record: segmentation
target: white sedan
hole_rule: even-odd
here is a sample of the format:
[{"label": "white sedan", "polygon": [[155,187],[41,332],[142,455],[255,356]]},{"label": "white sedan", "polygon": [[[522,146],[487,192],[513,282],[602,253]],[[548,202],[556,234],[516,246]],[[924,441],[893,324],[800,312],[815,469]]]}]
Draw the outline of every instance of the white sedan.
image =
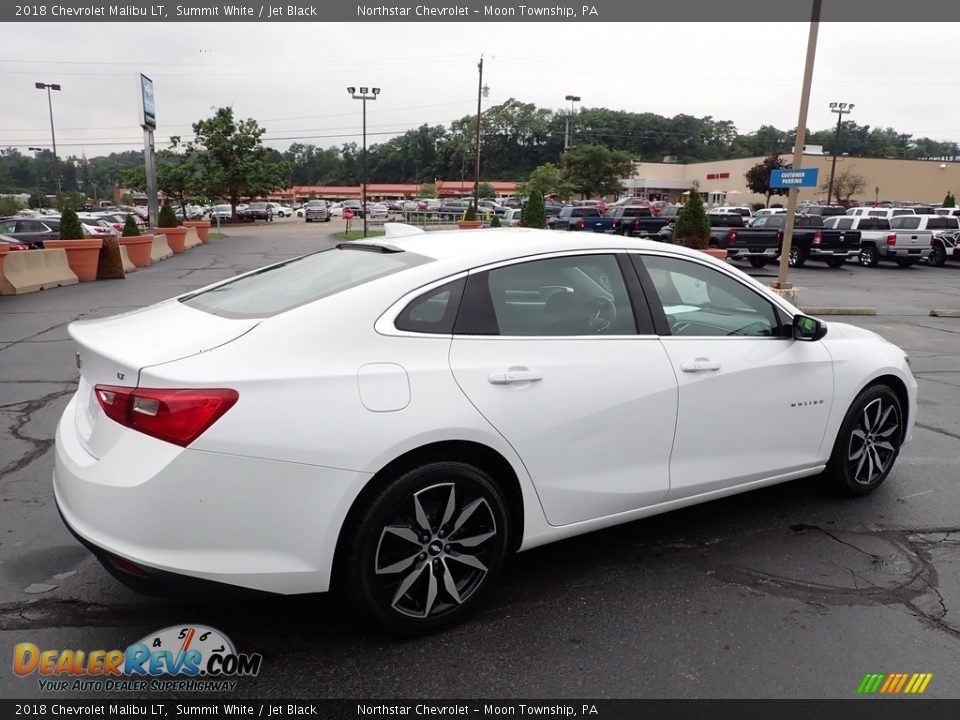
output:
[{"label": "white sedan", "polygon": [[422,233],[408,226],[387,224],[387,237],[341,245],[251,272],[125,315],[70,324],[81,380],[56,429],[54,493],[66,525],[117,577],[135,587],[210,583],[282,594],[327,591],[333,577],[350,602],[385,627],[401,633],[428,632],[472,612],[512,552],[670,510],[823,472],[843,491],[864,496],[885,481],[915,424],[917,385],[903,351],[868,330],[809,317],[743,273],[698,251],[649,241],[584,233],[555,233],[524,228]]}]

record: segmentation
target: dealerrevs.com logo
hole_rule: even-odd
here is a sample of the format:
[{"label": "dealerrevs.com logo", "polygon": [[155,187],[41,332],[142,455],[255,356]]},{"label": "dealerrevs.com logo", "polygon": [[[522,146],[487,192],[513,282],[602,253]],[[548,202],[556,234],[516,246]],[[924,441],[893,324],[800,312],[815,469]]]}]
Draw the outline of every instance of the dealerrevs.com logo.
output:
[{"label": "dealerrevs.com logo", "polygon": [[238,677],[253,677],[258,675],[262,662],[261,654],[238,653],[230,639],[220,631],[204,625],[183,625],[168,627],[148,635],[125,649],[102,650],[42,649],[33,643],[19,643],[14,648],[13,670],[16,676],[25,678],[37,673],[41,691],[103,692],[181,691],[218,692],[231,691],[236,688]]}]

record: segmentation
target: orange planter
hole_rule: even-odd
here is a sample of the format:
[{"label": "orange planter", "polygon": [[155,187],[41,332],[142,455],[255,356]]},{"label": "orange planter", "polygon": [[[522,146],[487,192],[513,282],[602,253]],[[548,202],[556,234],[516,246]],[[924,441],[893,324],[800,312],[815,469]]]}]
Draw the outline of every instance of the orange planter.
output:
[{"label": "orange planter", "polygon": [[700,251],[711,256],[721,261],[725,261],[727,258],[727,252],[725,249],[715,248],[707,248]]},{"label": "orange planter", "polygon": [[0,243],[0,278],[2,278],[5,259],[6,254],[9,252],[7,245],[7,243]]},{"label": "orange planter", "polygon": [[80,240],[44,240],[44,249],[52,249],[61,248],[66,251],[68,264],[81,282],[96,280],[99,255],[104,240],[97,238],[91,238]]},{"label": "orange planter", "polygon": [[137,267],[146,267],[152,264],[151,255],[151,249],[154,235],[141,235],[139,236],[123,237],[119,238],[120,245],[126,247],[130,261]]},{"label": "orange planter", "polygon": [[211,225],[211,221],[183,221],[183,227],[191,227],[195,228],[202,243],[206,243],[208,240],[208,235]]},{"label": "orange planter", "polygon": [[483,227],[483,220],[475,220],[471,221],[467,220],[462,220],[457,222],[459,229],[479,229]]},{"label": "orange planter", "polygon": [[170,228],[156,227],[156,234],[163,234],[167,237],[167,242],[170,248],[176,255],[185,252],[185,236],[188,228],[181,226]]}]

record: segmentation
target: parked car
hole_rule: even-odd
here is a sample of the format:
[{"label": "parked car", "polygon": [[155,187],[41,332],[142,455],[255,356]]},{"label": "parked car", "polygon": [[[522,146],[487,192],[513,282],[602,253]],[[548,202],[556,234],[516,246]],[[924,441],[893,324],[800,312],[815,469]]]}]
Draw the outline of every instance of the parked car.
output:
[{"label": "parked car", "polygon": [[522,209],[518,208],[507,208],[501,220],[502,227],[514,227],[520,225]]},{"label": "parked car", "polygon": [[331,222],[331,215],[325,200],[310,200],[302,209],[305,222]]},{"label": "parked car", "polygon": [[785,208],[763,208],[753,213],[753,218],[768,216],[768,215],[785,214],[788,210]]},{"label": "parked car", "polygon": [[948,259],[955,259],[960,260],[960,233],[956,232],[944,232],[931,240],[931,248],[930,253],[927,259],[928,264],[939,267],[943,267]]},{"label": "parked car", "polygon": [[890,223],[887,218],[864,215],[852,216],[844,215],[824,218],[824,226],[832,229],[843,230],[855,230],[860,232],[860,240],[861,252],[858,256],[858,259],[863,257],[863,248],[868,247],[885,245],[890,233]]},{"label": "parked car", "polygon": [[809,204],[798,207],[798,213],[806,215],[828,217],[826,216],[842,215],[846,214],[848,209],[842,205],[815,205]]},{"label": "parked car", "polygon": [[551,230],[564,230],[571,231],[590,230],[596,232],[605,232],[614,228],[614,217],[604,216],[596,206],[564,206],[548,226]]},{"label": "parked car", "polygon": [[[745,227],[743,216],[733,213],[724,214],[708,214],[708,219],[710,223],[710,238],[708,242],[708,247],[722,249],[727,249],[730,228],[736,229]],[[664,226],[657,234],[657,239],[663,242],[673,243],[673,218],[669,224]]]},{"label": "parked car", "polygon": [[293,216],[295,213],[294,209],[288,206],[278,203],[268,202],[267,204],[270,208],[275,216],[280,218]]},{"label": "parked car", "polygon": [[241,212],[238,205],[237,216],[239,220],[246,222],[253,222],[257,220],[264,220],[270,222],[273,220],[273,212],[271,207],[265,202],[257,202],[248,204]]},{"label": "parked car", "polygon": [[214,205],[209,214],[211,220],[215,225],[218,220],[221,222],[227,222],[233,219],[232,207],[228,204]]},{"label": "parked car", "polygon": [[[841,267],[849,258],[856,258],[861,251],[859,231],[830,229],[824,226],[824,217],[817,215],[795,215],[789,260],[790,267],[801,267],[809,260],[823,261],[831,268]],[[729,230],[727,234],[727,251],[729,259],[747,259],[753,267],[761,267],[780,257],[787,215],[770,215],[753,220],[748,228]]]},{"label": "parked car", "polygon": [[42,249],[44,240],[55,240],[60,238],[59,218],[45,217],[40,218],[36,217],[14,216],[0,219],[0,233],[28,246],[32,249]]},{"label": "parked car", "polygon": [[888,219],[890,229],[884,241],[865,241],[861,243],[859,262],[863,267],[876,267],[881,260],[891,260],[901,267],[908,267],[927,261],[930,254],[934,235],[933,230],[928,228],[928,223],[933,222],[935,227],[945,228],[946,223],[953,219],[939,216],[899,215]]},{"label": "parked car", "polygon": [[753,217],[753,212],[749,207],[743,206],[722,206],[709,209],[708,213],[717,215],[724,214],[737,214],[744,218],[743,224],[748,226]]},{"label": "parked car", "polygon": [[18,251],[31,249],[31,247],[27,244],[7,235],[0,234],[0,243],[3,243],[3,248],[7,251]]},{"label": "parked car", "polygon": [[326,592],[334,575],[345,602],[385,628],[404,634],[429,633],[474,613],[513,552],[681,507],[822,473],[835,488],[853,496],[869,495],[887,479],[917,420],[917,385],[903,350],[866,329],[811,317],[730,265],[690,249],[625,238],[612,250],[609,236],[505,229],[393,236],[343,244],[228,279],[126,315],[71,323],[67,330],[78,352],[79,385],[63,411],[55,434],[52,492],[64,523],[119,580],[141,590],[161,590],[187,577],[195,594],[205,585],[283,594]]},{"label": "parked car", "polygon": [[650,207],[638,205],[622,205],[611,209],[609,216],[612,220],[611,228],[614,233],[627,236],[656,237],[660,230],[673,221],[675,218],[667,216],[654,215]]},{"label": "parked car", "polygon": [[113,224],[93,214],[81,213],[77,214],[86,235],[93,237],[119,237],[122,233],[122,228],[118,231]]},{"label": "parked car", "polygon": [[897,207],[889,207],[887,208],[862,206],[848,209],[845,214],[855,216],[865,216],[883,218],[887,219],[902,215],[912,215],[916,214],[913,208]]}]

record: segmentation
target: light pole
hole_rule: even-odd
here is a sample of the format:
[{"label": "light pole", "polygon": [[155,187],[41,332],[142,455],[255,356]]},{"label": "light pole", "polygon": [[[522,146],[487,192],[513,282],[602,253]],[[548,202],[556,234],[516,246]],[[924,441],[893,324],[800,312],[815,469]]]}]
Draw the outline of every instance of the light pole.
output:
[{"label": "light pole", "polygon": [[27,151],[32,151],[36,153],[35,157],[35,161],[37,172],[37,182],[38,200],[41,209],[43,206],[43,201],[45,197],[42,188],[39,155],[43,150],[43,148],[37,147],[29,147]]},{"label": "light pole", "polygon": [[831,112],[838,113],[838,119],[836,128],[830,177],[828,189],[827,205],[830,205],[832,197],[833,191],[836,164],[839,147],[839,141],[843,116],[851,112],[854,107],[854,104],[831,102],[830,105]]},{"label": "light pole", "polygon": [[47,90],[50,122],[53,149],[54,171],[55,185],[56,189],[58,209],[62,210],[63,208],[61,184],[59,170],[59,162],[56,147],[51,90],[60,91],[62,87],[58,84],[51,84],[40,82],[35,82],[35,89]]},{"label": "light pole", "polygon": [[480,165],[480,148],[481,126],[482,98],[487,90],[483,85],[483,56],[481,56],[478,65],[479,79],[478,86],[476,136],[474,185],[473,200],[474,211],[479,214],[479,208],[478,203],[479,197]]},{"label": "light pole", "polygon": [[564,153],[568,152],[570,148],[572,119],[574,114],[574,103],[579,102],[581,97],[573,95],[565,95],[565,100],[570,101],[571,107],[570,113],[567,117],[564,145]]},{"label": "light pole", "polygon": [[366,198],[367,180],[367,154],[366,131],[366,100],[376,100],[380,92],[380,88],[375,88],[359,87],[359,94],[356,92],[357,88],[351,86],[347,88],[348,93],[356,100],[361,100],[363,104],[363,140],[362,163],[362,197],[363,237],[367,238],[367,219],[368,211]]}]

